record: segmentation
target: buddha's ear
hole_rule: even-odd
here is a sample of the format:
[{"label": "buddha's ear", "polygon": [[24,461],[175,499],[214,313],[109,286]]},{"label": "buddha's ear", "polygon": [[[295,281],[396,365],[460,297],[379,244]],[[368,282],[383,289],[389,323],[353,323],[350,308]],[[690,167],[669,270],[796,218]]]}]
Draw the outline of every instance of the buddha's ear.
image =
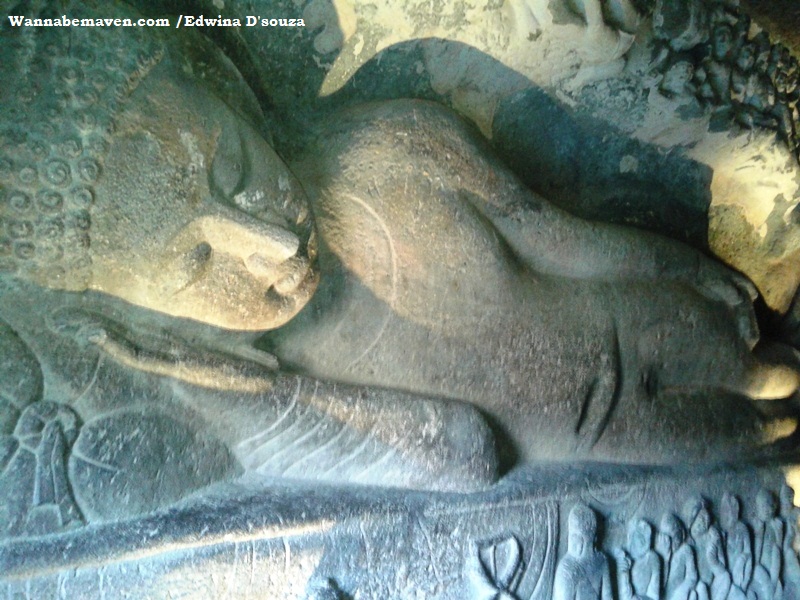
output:
[{"label": "buddha's ear", "polygon": [[[251,125],[272,145],[272,137],[267,127],[260,103],[251,87],[233,61],[213,42],[202,34],[184,28],[170,32],[171,59],[180,65],[179,71],[198,80],[242,118]],[[241,61],[248,57],[239,57]]]}]

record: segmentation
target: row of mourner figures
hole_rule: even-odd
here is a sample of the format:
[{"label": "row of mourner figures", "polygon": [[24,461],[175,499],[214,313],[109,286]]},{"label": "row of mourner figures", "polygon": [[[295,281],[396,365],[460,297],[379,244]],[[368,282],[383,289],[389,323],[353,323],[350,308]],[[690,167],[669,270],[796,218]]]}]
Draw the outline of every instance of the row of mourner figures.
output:
[{"label": "row of mourner figures", "polygon": [[659,3],[659,12],[656,16],[656,37],[664,44],[656,63],[665,74],[659,88],[666,97],[692,95],[722,116],[728,116],[745,128],[762,127],[776,131],[795,153],[800,152],[800,119],[798,73],[798,62],[784,45],[772,43],[766,31],[754,32],[750,18],[739,10],[735,2],[715,0],[687,3],[678,0],[677,4],[686,4],[686,10],[678,10],[668,2]]},{"label": "row of mourner figures", "polygon": [[740,501],[734,494],[724,493],[717,506],[718,522],[713,519],[710,502],[700,497],[691,498],[686,504],[680,517],[674,514],[664,515],[657,529],[645,519],[635,518],[629,522],[625,549],[614,550],[613,562],[597,545],[598,520],[594,510],[583,504],[574,505],[568,517],[568,548],[557,567],[554,588],[554,600],[620,599],[624,600],[794,600],[800,597],[800,565],[795,547],[797,516],[791,487],[784,486],[780,494],[780,507],[775,494],[768,490],[760,491],[755,500],[755,517],[749,525],[742,518]]}]

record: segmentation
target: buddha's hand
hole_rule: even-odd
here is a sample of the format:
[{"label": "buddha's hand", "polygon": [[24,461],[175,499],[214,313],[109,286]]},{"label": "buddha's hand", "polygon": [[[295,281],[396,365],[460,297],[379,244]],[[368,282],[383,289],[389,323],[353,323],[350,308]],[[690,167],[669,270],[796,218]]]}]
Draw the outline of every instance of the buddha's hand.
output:
[{"label": "buddha's hand", "polygon": [[271,355],[249,348],[235,354],[193,345],[178,337],[161,331],[156,334],[129,331],[106,317],[84,311],[66,310],[58,312],[50,320],[50,328],[59,333],[72,337],[82,346],[93,345],[117,363],[155,375],[169,377],[194,385],[207,388],[246,392],[258,392],[270,389],[278,363]]},{"label": "buddha's hand", "polygon": [[717,262],[697,254],[696,278],[697,282],[696,288],[699,293],[710,300],[725,304],[734,312],[738,330],[741,336],[747,343],[752,349],[759,340],[759,330],[752,304],[758,298],[758,291],[754,284],[745,276]]},{"label": "buddha's hand", "polygon": [[632,278],[674,281],[687,286],[708,300],[725,306],[734,318],[739,336],[744,340],[751,350],[759,340],[759,330],[752,304],[758,296],[758,290],[748,278],[718,261],[704,255],[696,250],[669,240],[649,238],[653,243],[649,260],[644,260],[646,277],[641,277],[636,272]]},{"label": "buddha's hand", "polygon": [[50,330],[62,335],[73,339],[82,348],[93,345],[99,345],[106,337],[106,330],[103,318],[84,311],[64,309],[48,317],[47,323]]}]

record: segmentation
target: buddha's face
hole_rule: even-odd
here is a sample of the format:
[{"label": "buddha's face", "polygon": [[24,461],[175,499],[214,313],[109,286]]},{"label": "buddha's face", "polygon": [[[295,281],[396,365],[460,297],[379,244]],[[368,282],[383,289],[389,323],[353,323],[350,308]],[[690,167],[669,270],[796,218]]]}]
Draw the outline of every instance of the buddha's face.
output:
[{"label": "buddha's face", "polygon": [[101,176],[97,185],[91,226],[92,278],[90,287],[156,311],[236,330],[264,330],[278,327],[293,317],[307,303],[317,283],[313,226],[304,193],[292,174],[260,134],[198,80],[181,73],[169,63],[159,65],[147,76],[125,104],[107,150]]},{"label": "buddha's face", "polygon": [[568,544],[568,552],[573,556],[578,557],[582,557],[586,555],[589,547],[589,540],[587,535],[581,531],[572,531],[569,533]]}]

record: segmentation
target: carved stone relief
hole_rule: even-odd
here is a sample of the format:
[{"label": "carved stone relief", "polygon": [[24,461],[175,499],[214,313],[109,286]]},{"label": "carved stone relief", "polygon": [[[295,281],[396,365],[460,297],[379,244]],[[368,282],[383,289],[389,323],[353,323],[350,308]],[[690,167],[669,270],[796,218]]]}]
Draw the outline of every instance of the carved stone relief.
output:
[{"label": "carved stone relief", "polygon": [[[487,598],[510,600],[786,600],[800,594],[797,515],[780,466],[797,462],[799,361],[791,335],[772,329],[765,305],[784,313],[795,290],[795,234],[776,206],[793,212],[797,197],[767,202],[764,225],[780,242],[743,257],[744,275],[706,254],[704,219],[731,198],[714,190],[726,168],[739,173],[742,153],[725,163],[719,156],[748,134],[744,154],[773,138],[766,174],[788,190],[774,162],[797,149],[797,62],[729,2],[512,1],[486,7],[486,23],[447,12],[429,31],[418,10],[391,47],[350,63],[335,56],[393,14],[377,6],[363,30],[365,4],[312,2],[272,6],[305,14],[310,25],[291,38],[254,38],[254,32],[10,26],[14,10],[51,18],[54,6],[14,2],[0,10],[0,476],[0,596],[44,597]],[[171,7],[76,1],[58,4],[73,17],[128,16]],[[631,213],[644,214],[692,180],[691,202],[667,202],[661,217],[644,223],[620,215],[611,196],[643,197]],[[614,90],[631,94],[633,128],[587,112],[618,113]],[[266,61],[307,42],[311,58],[280,67]],[[302,70],[297,87],[282,88],[272,69]],[[393,86],[363,89],[365,76],[394,72]],[[455,31],[460,35],[402,46],[402,37]],[[773,281],[762,267],[774,249],[785,274]],[[701,218],[678,233],[674,226],[700,206]],[[662,136],[646,128],[665,106]],[[788,181],[800,172],[794,156],[782,172]],[[714,160],[698,157],[719,142]],[[747,211],[759,199],[743,191]],[[218,10],[246,10],[238,0]]]}]

